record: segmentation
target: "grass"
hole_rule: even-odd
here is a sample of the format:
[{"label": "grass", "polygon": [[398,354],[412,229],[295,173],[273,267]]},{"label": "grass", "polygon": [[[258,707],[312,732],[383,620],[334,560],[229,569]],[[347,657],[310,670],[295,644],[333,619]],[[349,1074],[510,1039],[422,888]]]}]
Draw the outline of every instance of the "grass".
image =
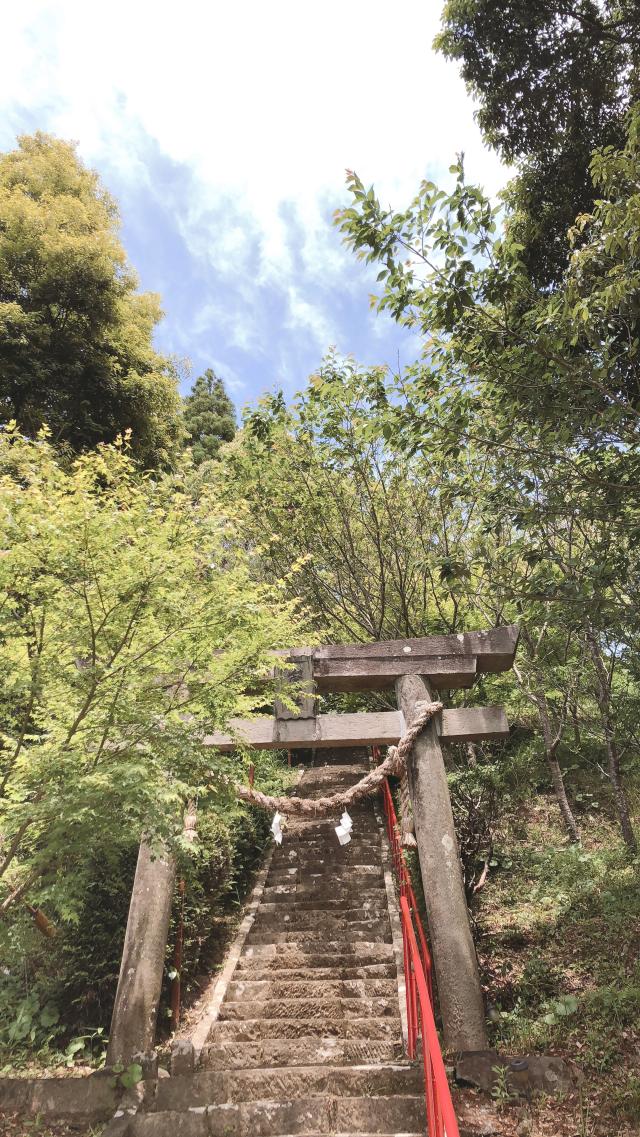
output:
[{"label": "grass", "polygon": [[510,867],[493,872],[478,900],[477,920],[479,954],[485,982],[493,1001],[492,1044],[507,1053],[539,1052],[558,1055],[575,1064],[585,1076],[580,1096],[558,1107],[564,1116],[556,1132],[583,1135],[637,1133],[640,1110],[640,859],[630,860],[611,821],[596,813],[583,816],[583,845],[576,847],[567,846],[558,820],[555,802],[539,797],[503,823],[500,842]]}]

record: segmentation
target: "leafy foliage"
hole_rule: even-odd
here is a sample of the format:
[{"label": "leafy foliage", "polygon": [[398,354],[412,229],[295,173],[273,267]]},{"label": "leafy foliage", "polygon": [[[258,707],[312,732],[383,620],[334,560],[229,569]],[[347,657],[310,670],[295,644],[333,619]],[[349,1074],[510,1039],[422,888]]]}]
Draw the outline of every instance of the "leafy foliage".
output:
[{"label": "leafy foliage", "polygon": [[[283,599],[281,586],[255,582],[246,555],[234,540],[233,527],[206,492],[194,504],[184,491],[188,466],[171,476],[140,479],[124,445],[102,446],[63,469],[44,439],[30,443],[8,428],[1,441],[0,510],[5,545],[0,558],[0,668],[3,688],[0,799],[2,910],[6,910],[28,891],[48,899],[66,919],[73,919],[78,865],[98,856],[112,839],[114,816],[124,831],[177,840],[181,806],[196,794],[224,796],[230,759],[218,759],[200,745],[207,726],[224,724],[232,713],[246,713],[267,699],[274,648],[288,645],[300,632],[294,604]],[[263,677],[264,689],[251,697],[245,692]]]},{"label": "leafy foliage", "polygon": [[221,444],[232,440],[236,430],[236,418],[234,406],[225,389],[224,382],[211,369],[207,369],[204,374],[197,378],[191,392],[184,401],[184,422],[192,452],[194,464],[198,466],[217,457]]},{"label": "leafy foliage", "polygon": [[22,431],[33,437],[46,422],[56,441],[68,443],[75,451],[113,438],[130,429],[133,453],[149,466],[166,463],[177,446],[181,433],[175,365],[154,350],[151,337],[162,313],[157,295],[140,292],[118,236],[119,220],[116,204],[100,183],[97,175],[83,166],[71,145],[41,133],[20,138],[18,149],[0,156],[0,413],[4,422],[15,419]]},{"label": "leafy foliage", "polygon": [[597,148],[623,145],[626,113],[639,92],[638,57],[640,42],[640,18],[635,0],[542,0],[535,4],[522,0],[497,5],[488,0],[448,0],[444,8],[442,29],[435,44],[448,58],[460,61],[463,77],[478,103],[477,119],[485,137],[509,162],[520,161],[520,171],[508,191],[515,213],[511,226],[524,246],[523,259],[537,285],[559,282],[567,264],[566,233],[578,213],[591,212],[596,195],[588,172],[592,153]]}]

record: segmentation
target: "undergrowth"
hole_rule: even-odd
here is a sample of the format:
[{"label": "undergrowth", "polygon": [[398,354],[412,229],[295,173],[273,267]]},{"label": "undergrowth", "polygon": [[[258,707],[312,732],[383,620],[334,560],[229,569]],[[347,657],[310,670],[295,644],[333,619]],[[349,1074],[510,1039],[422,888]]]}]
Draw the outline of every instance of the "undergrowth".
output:
[{"label": "undergrowth", "polygon": [[584,1076],[582,1099],[591,1119],[589,1133],[610,1132],[594,1127],[598,1124],[634,1122],[640,1118],[640,951],[640,859],[629,859],[614,824],[600,812],[582,816],[583,841],[579,846],[566,845],[554,800],[538,797],[534,803],[524,804],[500,819],[495,838],[504,854],[475,903],[479,953],[485,983],[491,1002],[491,1043],[506,1053],[542,1052],[561,1056],[577,1065]]},{"label": "undergrowth", "polygon": [[[47,913],[55,927],[55,936],[47,939],[38,931],[26,907],[0,926],[0,1074],[76,1073],[101,1067],[104,1060],[138,848],[136,839],[114,826],[114,840],[99,861],[86,864],[83,879],[75,882],[78,900],[73,921],[53,911]],[[209,803],[198,811],[198,840],[192,855],[180,855],[158,1025],[160,1040],[172,1029],[170,1002],[175,943],[181,914],[184,922],[183,962],[181,971],[184,1000],[203,983],[224,953],[242,903],[262,858],[269,831],[269,819],[263,811],[235,802]],[[268,792],[277,792],[289,785],[293,776],[280,754],[255,752],[252,756],[259,785]],[[184,902],[179,882],[184,881]]]}]

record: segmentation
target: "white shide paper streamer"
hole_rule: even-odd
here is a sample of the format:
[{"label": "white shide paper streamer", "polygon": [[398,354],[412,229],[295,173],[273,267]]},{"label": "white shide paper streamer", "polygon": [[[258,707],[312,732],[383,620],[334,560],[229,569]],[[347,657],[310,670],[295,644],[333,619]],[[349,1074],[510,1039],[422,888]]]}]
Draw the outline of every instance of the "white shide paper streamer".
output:
[{"label": "white shide paper streamer", "polygon": [[282,818],[279,812],[276,812],[273,818],[271,826],[271,830],[275,841],[278,845],[282,844],[283,834],[282,835],[281,822]]},{"label": "white shide paper streamer", "polygon": [[351,842],[351,832],[353,824],[351,817],[345,809],[342,815],[339,825],[335,827],[335,831],[341,846]]}]

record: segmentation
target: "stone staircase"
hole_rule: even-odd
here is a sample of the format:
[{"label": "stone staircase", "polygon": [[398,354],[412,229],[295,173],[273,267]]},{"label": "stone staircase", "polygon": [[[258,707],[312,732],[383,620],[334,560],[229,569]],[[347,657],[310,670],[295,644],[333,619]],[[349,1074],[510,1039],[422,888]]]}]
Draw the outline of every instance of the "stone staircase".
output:
[{"label": "stone staircase", "polygon": [[[274,850],[261,899],[217,1017],[213,1023],[196,1072],[158,1080],[154,1098],[126,1124],[126,1137],[275,1137],[279,1135],[418,1135],[426,1132],[422,1069],[403,1058],[398,980],[385,882],[381,836],[373,802],[367,801],[350,810],[353,821],[352,843],[341,847],[333,829],[338,819],[289,821],[282,846]],[[320,754],[323,764],[306,769],[295,792],[304,797],[319,796],[353,784],[368,768],[364,750]]]}]

